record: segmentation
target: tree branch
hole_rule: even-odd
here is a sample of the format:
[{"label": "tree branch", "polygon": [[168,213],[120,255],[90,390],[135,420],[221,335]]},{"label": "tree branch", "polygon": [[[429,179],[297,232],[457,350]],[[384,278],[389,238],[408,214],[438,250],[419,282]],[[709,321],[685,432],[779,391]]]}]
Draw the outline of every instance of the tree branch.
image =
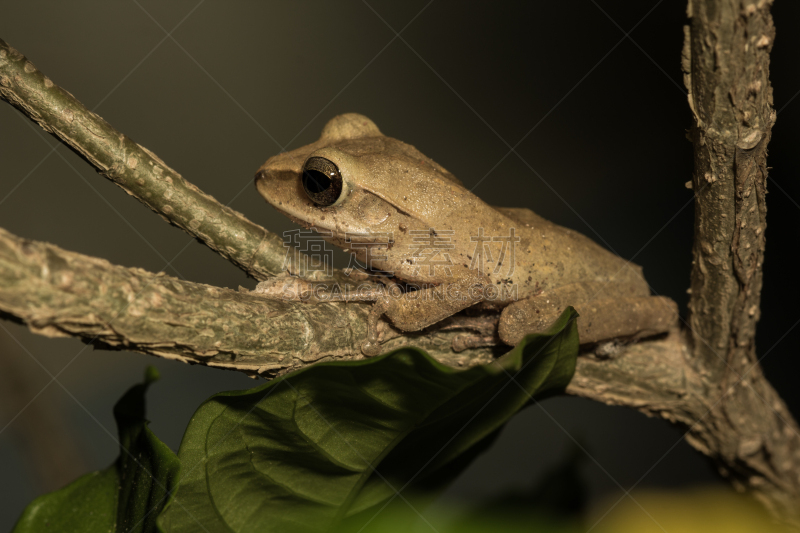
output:
[{"label": "tree branch", "polygon": [[[267,376],[282,374],[319,361],[363,359],[360,344],[366,336],[366,320],[371,305],[356,303],[307,303],[270,300],[248,290],[237,291],[184,281],[166,275],[113,265],[107,261],[64,250],[50,244],[25,240],[0,228],[0,310],[26,324],[33,332],[47,336],[74,336],[109,347],[136,351],[162,357]],[[455,353],[450,349],[452,338],[459,332],[449,330],[443,325],[420,334],[408,335],[392,332],[386,346],[390,349],[412,342],[445,364],[452,366],[468,366],[489,362],[495,357],[490,347]]]},{"label": "tree branch", "polygon": [[575,376],[567,389],[567,393],[592,399],[606,404],[632,407],[649,416],[662,418],[685,429],[687,442],[716,463],[721,474],[727,478],[737,490],[749,492],[766,506],[778,520],[795,528],[800,527],[797,481],[800,470],[800,431],[786,406],[764,377],[756,363],[744,378],[732,385],[723,393],[702,367],[698,367],[691,348],[681,332],[674,332],[665,338],[632,345],[612,359],[599,358],[591,354],[579,357]]},{"label": "tree branch", "polygon": [[714,459],[721,470],[738,488],[751,490],[777,517],[800,527],[800,430],[783,402],[761,373],[755,348],[755,329],[759,314],[766,221],[767,146],[776,117],[769,78],[769,55],[776,34],[767,0],[690,0],[688,10],[692,25],[686,28],[683,65],[690,106],[695,122],[690,135],[695,149],[695,170],[692,182],[696,194],[695,230],[690,308],[692,363],[705,382],[708,414],[698,418],[690,434],[693,445]]},{"label": "tree branch", "polygon": [[687,28],[684,56],[685,80],[695,121],[691,134],[695,150],[695,171],[692,183],[697,196],[690,309],[692,337],[696,356],[719,382],[732,371],[740,374],[753,363],[755,326],[758,319],[766,225],[766,162],[767,146],[775,119],[769,73],[769,56],[775,33],[767,1],[722,0],[690,2],[691,29]]},{"label": "tree branch", "polygon": [[[258,280],[264,280],[283,271],[287,249],[281,238],[250,221],[246,217],[204,193],[168,166],[154,154],[117,130],[96,114],[90,111],[69,93],[56,85],[15,49],[0,39],[0,96],[19,109],[43,128],[82,157],[100,173],[158,214],[166,221],[184,230]],[[306,256],[296,253],[290,255],[287,267],[290,272],[312,279],[320,278],[321,270],[312,266]],[[345,284],[349,281],[337,272],[335,278]]]},{"label": "tree branch", "polygon": [[[660,416],[688,428],[686,437],[690,444],[716,462],[720,471],[738,490],[749,491],[783,522],[800,529],[800,429],[780,397],[762,375],[755,349],[755,326],[758,319],[764,247],[767,145],[775,119],[768,73],[769,56],[775,33],[767,0],[689,0],[691,26],[687,28],[682,64],[695,123],[690,135],[695,149],[695,170],[692,182],[696,197],[694,253],[691,290],[689,343],[679,350],[665,345],[659,360],[635,359],[634,350],[609,366],[585,362],[580,371],[591,378],[576,378],[571,387],[573,392],[602,401],[632,406],[650,415]],[[653,391],[629,385],[648,373],[659,383]],[[666,363],[678,372],[659,372]]]}]

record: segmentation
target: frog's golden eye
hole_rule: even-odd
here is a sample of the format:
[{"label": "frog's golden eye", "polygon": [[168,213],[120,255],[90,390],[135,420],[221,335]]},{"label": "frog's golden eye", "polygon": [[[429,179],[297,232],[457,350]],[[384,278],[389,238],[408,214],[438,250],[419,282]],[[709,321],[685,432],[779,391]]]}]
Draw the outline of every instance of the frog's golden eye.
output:
[{"label": "frog's golden eye", "polygon": [[305,163],[302,172],[301,178],[303,187],[306,193],[315,204],[325,207],[333,205],[339,200],[343,190],[343,182],[341,174],[337,166],[331,161],[322,157],[311,157]]}]

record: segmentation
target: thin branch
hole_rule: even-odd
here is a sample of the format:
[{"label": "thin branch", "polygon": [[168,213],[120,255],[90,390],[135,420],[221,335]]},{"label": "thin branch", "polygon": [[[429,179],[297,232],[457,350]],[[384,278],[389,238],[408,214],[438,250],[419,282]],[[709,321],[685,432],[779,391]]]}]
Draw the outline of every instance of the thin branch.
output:
[{"label": "thin branch", "polygon": [[[264,280],[283,271],[286,251],[281,238],[250,221],[246,217],[204,193],[168,166],[154,154],[117,130],[96,114],[90,111],[69,93],[56,85],[18,51],[0,39],[0,96],[19,109],[43,128],[81,156],[101,174],[115,183],[166,220],[196,238],[258,280]],[[319,278],[320,269],[307,270],[307,258],[300,253],[289,257],[288,271],[311,278]]]},{"label": "thin branch", "polygon": [[[365,337],[370,304],[348,303],[309,303],[271,300],[245,289],[237,291],[184,281],[162,274],[113,265],[105,260],[63,250],[50,244],[26,240],[0,229],[0,310],[25,324],[35,333],[50,336],[73,336],[108,347],[136,351],[162,357],[267,376],[285,373],[319,361],[362,359],[360,345]],[[393,331],[388,337],[387,350],[412,342],[449,366],[467,366],[488,362],[495,356],[490,348],[484,348],[455,353],[450,349],[452,338],[459,333],[442,327],[428,331],[423,335],[404,335]]]}]

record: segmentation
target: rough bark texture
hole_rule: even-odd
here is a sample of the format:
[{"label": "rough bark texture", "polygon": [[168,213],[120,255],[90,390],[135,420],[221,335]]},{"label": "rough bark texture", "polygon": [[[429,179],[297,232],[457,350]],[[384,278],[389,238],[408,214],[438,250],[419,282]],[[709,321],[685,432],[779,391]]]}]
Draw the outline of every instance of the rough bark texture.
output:
[{"label": "rough bark texture", "polygon": [[[611,350],[604,346],[579,358],[576,375],[566,392],[609,404],[631,406],[650,416],[658,416],[687,429],[687,441],[718,464],[720,471],[739,489],[750,491],[781,521],[800,529],[800,430],[781,399],[764,378],[757,361],[754,338],[759,309],[765,228],[766,150],[775,116],[768,75],[769,55],[775,33],[767,0],[690,0],[683,61],[685,79],[695,123],[690,135],[695,147],[696,221],[689,330]],[[359,345],[365,335],[368,304],[314,304],[268,301],[261,296],[185,282],[61,250],[51,245],[29,242],[0,231],[0,310],[45,335],[71,335],[145,353],[271,376],[323,360],[361,358]],[[112,128],[45,77],[12,48],[0,41],[0,95],[82,155],[100,171],[170,222],[192,234],[260,280],[280,271],[285,249],[275,237],[197,190],[152,154]],[[397,334],[387,348],[412,341],[449,365],[468,365],[489,360],[494,352],[489,347],[455,354],[449,348],[455,332],[446,323],[415,336]]]},{"label": "rough bark texture", "polygon": [[683,66],[694,122],[690,134],[695,150],[695,171],[692,182],[696,195],[690,314],[692,363],[705,382],[709,415],[697,419],[689,433],[691,443],[716,461],[722,473],[741,489],[748,488],[777,514],[796,524],[800,513],[800,432],[790,413],[761,373],[755,349],[755,329],[759,314],[766,222],[767,147],[775,119],[769,73],[769,54],[776,35],[767,0],[692,0],[688,8],[691,24],[686,31]]},{"label": "rough bark texture", "polygon": [[[371,304],[351,303],[327,303],[315,304],[269,300],[250,291],[239,292],[181,280],[162,274],[154,274],[141,269],[116,266],[105,260],[63,250],[53,245],[21,239],[0,228],[0,310],[28,326],[33,332],[48,336],[74,336],[108,347],[131,350],[172,359],[241,371],[252,375],[275,376],[319,361],[362,359],[360,344],[366,336],[366,322]],[[451,339],[460,332],[444,328],[421,335],[402,335],[396,332],[386,345],[388,349],[412,342],[449,366],[467,366],[488,362],[495,356],[489,347],[469,350],[456,354],[450,348]]]},{"label": "rough bark texture", "polygon": [[695,121],[690,134],[695,148],[695,172],[692,185],[696,193],[696,212],[691,309],[692,338],[698,360],[720,381],[732,371],[742,374],[753,362],[744,360],[752,351],[760,297],[766,214],[767,146],[775,119],[772,103],[772,89],[768,77],[769,55],[775,34],[767,2],[742,2],[738,1],[693,1],[689,7],[692,24],[687,34],[684,55],[685,80]]}]

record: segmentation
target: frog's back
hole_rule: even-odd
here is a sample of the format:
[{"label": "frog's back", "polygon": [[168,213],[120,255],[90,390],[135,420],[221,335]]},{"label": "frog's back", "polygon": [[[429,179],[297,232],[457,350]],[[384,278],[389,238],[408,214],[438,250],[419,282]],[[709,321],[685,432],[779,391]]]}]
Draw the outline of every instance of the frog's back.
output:
[{"label": "frog's back", "polygon": [[[408,227],[424,240],[423,234],[432,233],[430,244],[440,247],[441,253],[449,256],[454,271],[478,270],[491,279],[498,290],[497,303],[502,304],[520,299],[551,289],[578,282],[593,282],[623,284],[630,287],[629,295],[650,295],[640,267],[622,259],[580,233],[553,223],[524,208],[497,208],[489,205],[463,186],[454,176],[427,158],[412,146],[393,139],[383,138],[379,142],[392,145],[361,153],[370,168],[368,188],[381,180],[381,174],[402,159],[403,173],[392,173],[393,179],[402,181],[391,187],[387,184],[374,188],[375,192],[412,217],[414,223]],[[392,154],[391,161],[384,157],[386,153]]]},{"label": "frog's back", "polygon": [[629,286],[631,295],[647,296],[651,292],[644,278],[641,267],[616,255],[582,234],[549,221],[525,208],[499,208],[495,208],[518,224],[521,239],[518,244],[514,282],[519,284],[521,297],[568,284],[582,282],[615,283]]}]

